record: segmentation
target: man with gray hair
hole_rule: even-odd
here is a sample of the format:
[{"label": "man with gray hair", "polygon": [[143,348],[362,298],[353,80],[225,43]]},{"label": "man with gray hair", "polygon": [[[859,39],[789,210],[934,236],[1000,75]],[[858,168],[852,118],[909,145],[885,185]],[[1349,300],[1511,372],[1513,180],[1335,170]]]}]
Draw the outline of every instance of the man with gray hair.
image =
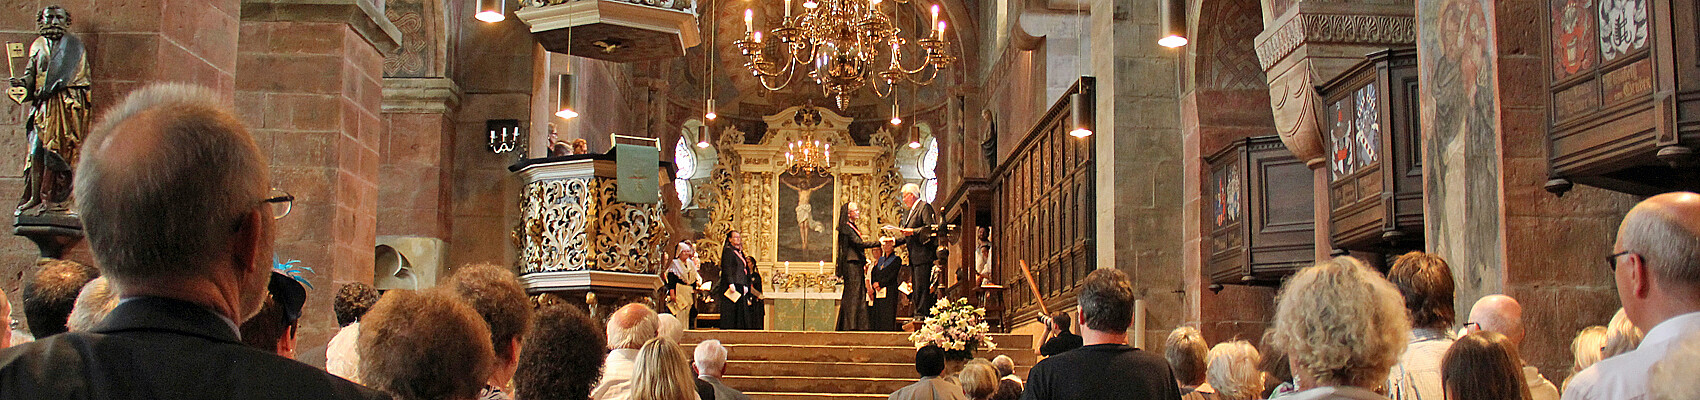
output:
[{"label": "man with gray hair", "polygon": [[719,340],[710,339],[702,342],[697,345],[694,352],[694,363],[699,375],[698,379],[709,383],[713,388],[713,397],[703,400],[749,400],[748,396],[739,391],[726,386],[720,379],[723,375],[728,355],[728,351]]},{"label": "man with gray hair", "polygon": [[1627,317],[1637,327],[1648,327],[1642,342],[1636,350],[1600,361],[1575,375],[1566,388],[1563,398],[1567,400],[1636,399],[1648,397],[1648,376],[1653,364],[1665,359],[1679,337],[1700,331],[1700,194],[1689,192],[1675,192],[1657,195],[1640,202],[1628,212],[1618,230],[1612,253],[1606,260],[1613,272],[1618,295]]},{"label": "man with gray hair", "polygon": [[631,303],[622,307],[610,316],[606,328],[607,343],[610,350],[604,362],[602,379],[592,391],[590,398],[597,400],[624,400],[629,396],[630,386],[637,354],[643,344],[658,336],[658,314],[648,306],[641,303]]},{"label": "man with gray hair", "polygon": [[266,159],[233,112],[220,103],[221,96],[202,88],[178,84],[152,86],[136,91],[104,117],[86,143],[73,186],[89,246],[100,270],[118,289],[122,302],[94,332],[70,332],[0,352],[0,392],[10,399],[53,399],[76,398],[131,399],[202,397],[255,399],[340,398],[385,398],[381,394],[329,374],[317,368],[242,345],[237,326],[260,311],[271,275],[275,219],[285,215],[291,196],[267,189],[270,178]]},{"label": "man with gray hair", "polygon": [[937,259],[938,247],[935,228],[939,221],[938,212],[926,201],[921,199],[922,191],[919,185],[911,183],[903,186],[901,190],[902,202],[906,211],[898,227],[901,237],[897,239],[896,244],[906,247],[909,253],[909,262],[911,266],[913,291],[910,296],[913,307],[913,320],[918,321],[928,316],[936,300],[932,291],[934,263]]},{"label": "man with gray hair", "polygon": [[[1512,297],[1502,294],[1487,295],[1477,301],[1470,310],[1469,321],[1466,326],[1474,330],[1492,331],[1506,336],[1520,350],[1526,333],[1521,317],[1522,309],[1519,303]],[[1526,365],[1526,361],[1522,369],[1525,384],[1530,388],[1531,400],[1558,400],[1559,394],[1556,386],[1544,377],[1535,366]]]}]

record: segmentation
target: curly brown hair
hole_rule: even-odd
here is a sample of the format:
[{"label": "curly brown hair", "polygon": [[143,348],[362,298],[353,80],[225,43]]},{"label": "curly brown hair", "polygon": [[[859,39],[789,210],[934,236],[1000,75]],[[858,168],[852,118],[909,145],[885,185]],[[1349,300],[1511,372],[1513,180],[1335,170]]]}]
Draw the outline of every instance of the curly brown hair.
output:
[{"label": "curly brown hair", "polygon": [[1405,306],[1410,313],[1412,326],[1416,328],[1445,329],[1450,327],[1455,319],[1454,301],[1455,295],[1455,282],[1447,262],[1441,257],[1428,253],[1413,251],[1400,256],[1394,262],[1387,276],[1387,280],[1393,284],[1403,297]]},{"label": "curly brown hair", "polygon": [[510,362],[515,339],[523,337],[530,328],[533,317],[533,310],[523,287],[514,273],[506,268],[487,263],[467,264],[457,269],[442,285],[455,291],[465,301],[472,306],[489,326],[493,348],[498,359]]},{"label": "curly brown hair", "polygon": [[67,322],[72,312],[76,299],[84,285],[101,275],[96,268],[71,261],[56,259],[45,259],[38,264],[38,269],[24,281],[21,295],[23,312],[30,331],[37,339],[68,331]]},{"label": "curly brown hair", "polygon": [[516,397],[530,400],[550,400],[587,399],[592,390],[600,380],[606,349],[606,343],[600,323],[575,305],[556,302],[546,304],[537,310],[537,324],[525,338],[526,346],[519,359],[519,367],[513,379]]},{"label": "curly brown hair", "polygon": [[378,300],[379,294],[372,286],[359,282],[352,282],[342,286],[336,295],[333,307],[339,326],[346,326],[358,320],[371,309]]},{"label": "curly brown hair", "polygon": [[473,308],[460,300],[456,294],[442,290],[415,291],[395,290],[384,295],[363,320],[358,341],[361,381],[368,386],[387,392],[400,400],[470,399],[478,395],[494,366],[494,355],[489,339],[489,329]]}]

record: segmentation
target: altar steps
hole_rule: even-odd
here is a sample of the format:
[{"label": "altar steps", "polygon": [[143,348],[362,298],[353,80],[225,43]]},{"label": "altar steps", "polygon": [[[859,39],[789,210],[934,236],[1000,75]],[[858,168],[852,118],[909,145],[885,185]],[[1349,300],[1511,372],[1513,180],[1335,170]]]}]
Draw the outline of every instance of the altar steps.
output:
[{"label": "altar steps", "polygon": [[[695,345],[703,340],[718,339],[728,348],[728,362],[723,382],[751,396],[755,400],[829,399],[883,399],[893,392],[914,382],[917,378],[913,363],[914,349],[906,332],[820,332],[694,330],[686,332],[684,342],[687,352],[694,352]],[[1032,336],[1000,334],[993,337],[999,349],[979,352],[976,356],[990,359],[1001,354],[1011,356],[1017,363],[1016,375],[1024,377],[1035,360]]]}]

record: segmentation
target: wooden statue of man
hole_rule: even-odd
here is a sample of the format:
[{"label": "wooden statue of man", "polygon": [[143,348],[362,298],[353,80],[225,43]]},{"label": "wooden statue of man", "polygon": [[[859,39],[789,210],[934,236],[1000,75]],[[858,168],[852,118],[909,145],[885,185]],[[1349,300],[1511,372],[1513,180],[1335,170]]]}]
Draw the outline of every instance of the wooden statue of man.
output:
[{"label": "wooden statue of man", "polygon": [[30,147],[24,172],[26,188],[18,208],[18,213],[40,206],[47,212],[64,212],[69,210],[72,172],[82,140],[88,132],[92,113],[89,103],[90,79],[84,45],[77,37],[68,33],[72,16],[60,6],[48,6],[38,16],[39,38],[30,45],[28,64],[22,76],[10,78],[11,86],[28,89],[23,101],[29,102],[26,130]]}]

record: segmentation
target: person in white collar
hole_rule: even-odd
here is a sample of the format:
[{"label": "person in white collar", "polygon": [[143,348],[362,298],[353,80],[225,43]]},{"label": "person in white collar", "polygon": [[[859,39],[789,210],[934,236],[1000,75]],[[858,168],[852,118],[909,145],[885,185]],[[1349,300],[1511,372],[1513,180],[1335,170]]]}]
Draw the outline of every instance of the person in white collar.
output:
[{"label": "person in white collar", "polygon": [[621,308],[609,317],[606,329],[608,347],[611,349],[605,360],[601,380],[591,393],[591,399],[600,400],[623,400],[628,397],[637,353],[643,344],[658,335],[658,316],[651,308],[640,303],[632,303]]},{"label": "person in white collar", "polygon": [[1689,192],[1673,192],[1650,197],[1631,209],[1620,225],[1611,255],[1606,259],[1612,269],[1619,298],[1630,321],[1639,327],[1650,327],[1636,350],[1598,362],[1577,374],[1565,389],[1564,400],[1619,399],[1642,399],[1648,396],[1648,375],[1652,365],[1664,358],[1678,337],[1700,331],[1700,194]]},{"label": "person in white collar", "polygon": [[[1467,325],[1470,330],[1490,331],[1502,334],[1518,349],[1522,349],[1526,331],[1521,318],[1522,308],[1515,298],[1501,294],[1495,294],[1482,297],[1471,308]],[[1558,400],[1559,394],[1557,387],[1543,376],[1536,367],[1524,364],[1521,371],[1531,394],[1531,400]]]}]

